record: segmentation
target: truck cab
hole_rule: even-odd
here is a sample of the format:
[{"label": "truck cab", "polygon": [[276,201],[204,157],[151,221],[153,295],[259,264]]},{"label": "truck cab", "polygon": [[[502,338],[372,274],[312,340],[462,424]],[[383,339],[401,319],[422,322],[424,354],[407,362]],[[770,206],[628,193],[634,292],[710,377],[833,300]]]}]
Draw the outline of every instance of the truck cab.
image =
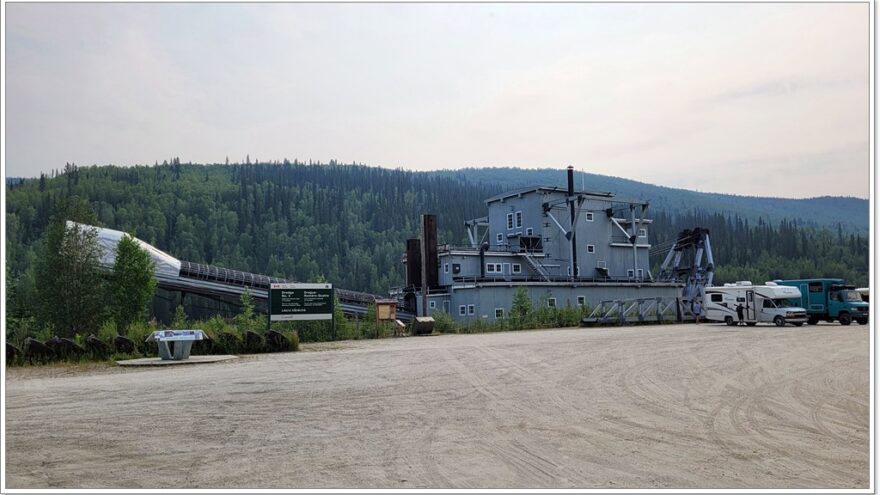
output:
[{"label": "truck cab", "polygon": [[836,285],[832,284],[828,296],[828,305],[830,314],[837,314],[836,319],[843,325],[848,325],[854,320],[861,324],[867,324],[869,315],[869,304],[864,302],[860,293],[856,291],[854,286],[850,285]]}]

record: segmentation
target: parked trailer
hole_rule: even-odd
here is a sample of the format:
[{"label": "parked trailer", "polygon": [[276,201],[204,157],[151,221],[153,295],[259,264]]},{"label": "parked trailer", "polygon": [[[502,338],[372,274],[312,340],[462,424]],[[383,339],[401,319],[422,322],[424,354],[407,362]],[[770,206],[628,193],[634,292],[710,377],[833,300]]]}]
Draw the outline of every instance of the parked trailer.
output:
[{"label": "parked trailer", "polygon": [[748,326],[753,326],[760,322],[772,323],[782,328],[787,322],[799,327],[808,320],[806,309],[800,307],[796,307],[791,304],[791,299],[800,298],[800,292],[797,288],[778,285],[772,282],[768,282],[764,285],[754,285],[748,280],[716,287],[709,287],[705,289],[704,307],[706,320],[724,322],[731,327],[739,322],[737,308],[740,304],[743,308],[743,320]]},{"label": "parked trailer", "polygon": [[856,290],[854,285],[847,285],[844,279],[820,278],[818,279],[779,280],[774,281],[780,285],[790,286],[799,288],[801,295],[794,303],[803,306],[808,311],[808,323],[812,325],[817,324],[821,319],[830,322],[836,320],[842,325],[849,325],[852,321],[856,321],[860,324],[867,324],[869,320],[869,304],[863,301],[862,295]]}]

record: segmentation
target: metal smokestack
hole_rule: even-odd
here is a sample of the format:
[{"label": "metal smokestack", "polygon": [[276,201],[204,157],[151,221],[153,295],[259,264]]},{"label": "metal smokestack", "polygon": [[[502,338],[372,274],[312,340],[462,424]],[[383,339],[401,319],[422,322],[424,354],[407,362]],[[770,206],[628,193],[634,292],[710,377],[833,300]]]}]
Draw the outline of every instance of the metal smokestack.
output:
[{"label": "metal smokestack", "polygon": [[568,198],[570,213],[571,235],[571,268],[572,278],[578,277],[577,262],[576,235],[575,214],[574,185],[574,171],[573,166],[568,166],[567,170],[568,188]]}]

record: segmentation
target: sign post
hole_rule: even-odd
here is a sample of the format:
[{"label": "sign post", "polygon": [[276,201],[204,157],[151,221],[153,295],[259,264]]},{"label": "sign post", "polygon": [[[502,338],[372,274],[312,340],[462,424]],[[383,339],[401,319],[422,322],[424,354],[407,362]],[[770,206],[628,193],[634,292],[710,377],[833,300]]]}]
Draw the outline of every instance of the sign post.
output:
[{"label": "sign post", "polygon": [[270,329],[272,321],[300,321],[331,320],[333,337],[335,341],[335,321],[333,321],[334,291],[332,284],[326,283],[271,283],[269,290],[269,298],[268,311]]},{"label": "sign post", "polygon": [[375,301],[376,313],[376,338],[379,338],[379,329],[382,321],[394,321],[396,318],[396,307],[397,301],[393,299],[378,299]]}]

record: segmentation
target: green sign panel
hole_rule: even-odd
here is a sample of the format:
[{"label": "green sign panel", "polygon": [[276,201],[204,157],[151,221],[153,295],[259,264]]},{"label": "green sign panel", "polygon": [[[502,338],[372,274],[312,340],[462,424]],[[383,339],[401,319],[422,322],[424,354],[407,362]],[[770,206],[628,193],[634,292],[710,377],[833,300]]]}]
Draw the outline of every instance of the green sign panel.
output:
[{"label": "green sign panel", "polygon": [[269,293],[269,309],[270,321],[324,320],[331,320],[333,316],[333,289],[332,284],[322,283],[297,283],[293,284],[285,283],[271,283]]}]

